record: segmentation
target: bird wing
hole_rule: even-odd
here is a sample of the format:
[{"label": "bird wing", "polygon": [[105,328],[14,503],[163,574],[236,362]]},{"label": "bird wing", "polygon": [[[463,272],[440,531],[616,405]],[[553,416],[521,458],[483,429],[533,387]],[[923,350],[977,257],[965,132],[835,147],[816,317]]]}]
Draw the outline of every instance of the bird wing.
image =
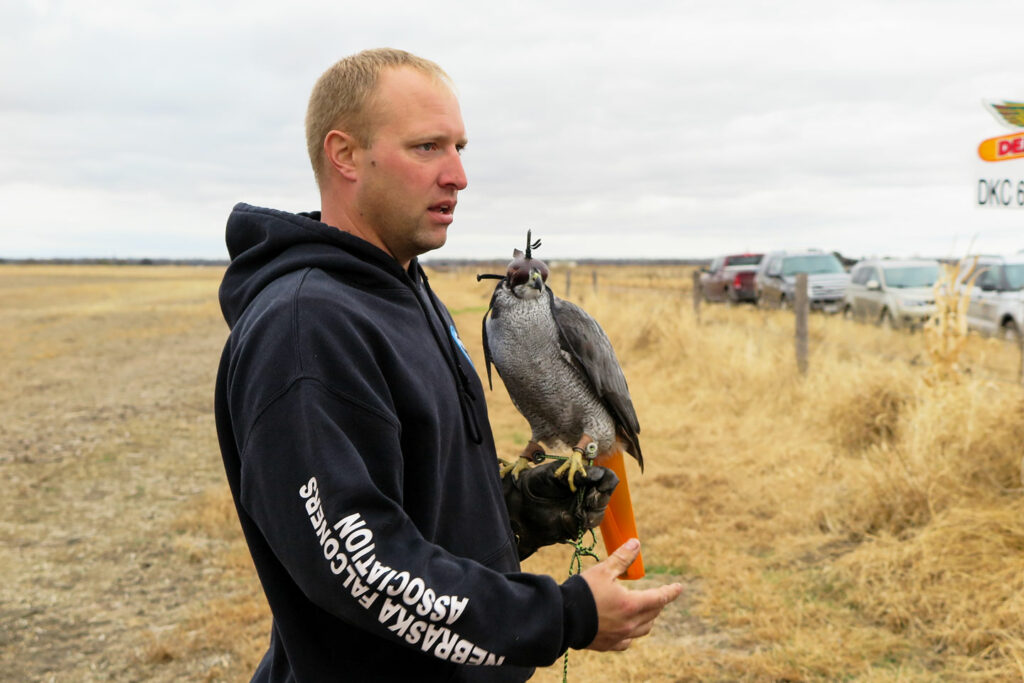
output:
[{"label": "bird wing", "polygon": [[[491,315],[497,295],[499,289],[504,281],[503,277],[496,285],[492,293],[488,308],[483,317],[482,324],[482,338],[485,364],[489,386],[493,391],[493,385],[491,371],[493,361],[489,345],[487,330],[487,323],[488,319]],[[500,369],[498,371],[500,377]],[[496,364],[495,369],[497,370]]]},{"label": "bird wing", "polygon": [[627,383],[610,341],[598,323],[580,307],[554,296],[548,288],[553,317],[559,332],[560,347],[576,360],[596,392],[615,420],[620,436],[625,438],[629,446],[628,451],[637,458],[642,470],[643,461],[638,439],[640,428],[634,407],[629,394]]}]

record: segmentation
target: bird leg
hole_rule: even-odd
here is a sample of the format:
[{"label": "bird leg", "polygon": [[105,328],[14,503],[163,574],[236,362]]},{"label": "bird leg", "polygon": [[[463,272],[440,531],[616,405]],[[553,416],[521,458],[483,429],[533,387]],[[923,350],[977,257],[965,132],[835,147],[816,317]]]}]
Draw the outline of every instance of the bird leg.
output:
[{"label": "bird leg", "polygon": [[559,476],[567,471],[568,483],[571,491],[576,492],[574,480],[577,473],[581,473],[586,474],[586,467],[583,461],[585,457],[591,465],[597,453],[597,444],[586,434],[583,435],[564,464],[559,467],[555,472],[555,476]]},{"label": "bird leg", "polygon": [[536,453],[543,454],[543,450],[538,442],[531,440],[523,450],[514,464],[503,464],[500,470],[500,476],[503,477],[511,472],[514,479],[517,480],[520,473],[531,465],[531,463],[537,462]]}]

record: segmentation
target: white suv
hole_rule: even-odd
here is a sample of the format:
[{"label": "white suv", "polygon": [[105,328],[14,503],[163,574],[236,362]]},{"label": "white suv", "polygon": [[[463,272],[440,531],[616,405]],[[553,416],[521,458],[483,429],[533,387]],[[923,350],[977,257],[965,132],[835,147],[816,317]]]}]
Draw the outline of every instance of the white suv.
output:
[{"label": "white suv", "polygon": [[979,256],[971,272],[978,273],[974,281],[967,313],[968,327],[987,335],[998,335],[1013,339],[1018,337],[1024,328],[1024,253],[1008,257],[992,256]]},{"label": "white suv", "polygon": [[934,285],[940,274],[940,266],[937,260],[923,259],[906,260],[884,259],[867,259],[857,263],[851,271],[851,279],[844,296],[843,313],[845,317],[873,322],[893,328],[906,328],[913,329],[923,324],[934,311]]},{"label": "white suv", "polygon": [[755,299],[759,307],[789,308],[794,304],[796,275],[805,272],[808,277],[808,294],[810,308],[832,313],[838,312],[849,277],[836,255],[815,250],[801,251],[778,251],[767,254],[762,258],[755,277]]}]

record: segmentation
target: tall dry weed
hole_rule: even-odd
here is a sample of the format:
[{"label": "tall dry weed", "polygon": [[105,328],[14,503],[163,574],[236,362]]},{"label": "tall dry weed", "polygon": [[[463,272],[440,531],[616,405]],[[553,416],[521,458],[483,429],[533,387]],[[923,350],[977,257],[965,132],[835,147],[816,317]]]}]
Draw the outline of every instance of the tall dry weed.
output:
[{"label": "tall dry weed", "polygon": [[[914,379],[905,376],[884,389],[875,382],[867,381],[867,400],[859,405],[848,395],[838,395],[839,402],[831,403],[830,412],[835,418],[837,441],[847,455],[833,470],[833,495],[818,506],[822,528],[859,534],[887,533],[896,535],[929,522],[935,514],[965,501],[1001,495],[1019,488],[1021,442],[1024,436],[1024,410],[1018,390],[991,383],[965,382],[930,384],[924,376]],[[880,396],[880,404],[871,403]]]},{"label": "tall dry weed", "polygon": [[956,266],[941,263],[941,273],[934,285],[935,310],[924,326],[927,350],[932,363],[928,377],[929,381],[937,381],[957,379],[962,371],[960,358],[968,337],[967,310],[970,300],[970,292],[974,282],[983,270],[975,268],[977,261],[977,257],[970,264],[963,260]]},{"label": "tall dry weed", "polygon": [[1024,660],[1020,615],[1024,605],[1024,502],[1018,497],[987,501],[982,505],[961,506],[943,512],[929,525],[907,539],[881,534],[837,562],[837,571],[857,586],[848,595],[864,612],[894,632],[911,634],[929,641],[936,652],[991,660],[985,670],[994,678],[1021,676],[1020,661]]},{"label": "tall dry weed", "polygon": [[857,373],[850,373],[845,381],[837,382],[828,396],[822,412],[825,416],[825,427],[830,430],[835,445],[846,453],[852,454],[867,448],[894,442],[899,437],[900,417],[905,414],[908,403],[914,399],[913,379],[909,373],[894,373],[889,369],[876,367]]}]

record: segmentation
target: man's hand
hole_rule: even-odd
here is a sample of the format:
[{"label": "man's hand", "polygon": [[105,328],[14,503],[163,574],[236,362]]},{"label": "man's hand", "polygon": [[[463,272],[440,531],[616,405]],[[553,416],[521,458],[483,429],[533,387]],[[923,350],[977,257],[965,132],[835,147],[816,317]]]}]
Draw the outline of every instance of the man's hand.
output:
[{"label": "man's hand", "polygon": [[[525,559],[540,547],[560,542],[572,542],[577,538],[581,522],[586,530],[601,524],[609,499],[619,480],[612,470],[598,466],[589,466],[585,474],[578,472],[574,482],[578,492],[571,491],[566,477],[556,477],[554,473],[560,463],[550,462],[522,471],[517,479],[508,473],[502,480],[506,503],[512,526],[517,538],[520,559]],[[577,493],[583,491],[582,504]]]},{"label": "man's hand", "polygon": [[587,649],[602,651],[614,650],[619,651],[626,650],[634,639],[649,633],[656,618],[664,607],[680,596],[683,587],[677,583],[644,590],[627,590],[616,580],[630,565],[639,553],[640,543],[635,539],[631,539],[621,546],[608,558],[582,572],[581,576],[587,581],[594,598],[598,614],[598,633]]}]

